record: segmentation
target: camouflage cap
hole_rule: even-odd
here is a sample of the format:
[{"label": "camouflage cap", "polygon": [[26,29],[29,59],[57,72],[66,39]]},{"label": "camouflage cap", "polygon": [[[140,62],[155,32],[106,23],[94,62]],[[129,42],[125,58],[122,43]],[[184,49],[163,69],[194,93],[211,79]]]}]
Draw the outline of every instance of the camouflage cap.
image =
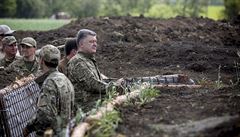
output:
[{"label": "camouflage cap", "polygon": [[52,61],[57,59],[59,62],[60,58],[60,52],[58,48],[52,45],[47,45],[45,46],[44,46],[41,48],[40,55],[43,59],[44,61],[48,62],[52,62]]},{"label": "camouflage cap", "polygon": [[9,26],[5,25],[0,25],[0,35],[6,35],[11,34],[16,30],[11,30],[11,28]]},{"label": "camouflage cap", "polygon": [[21,45],[27,45],[27,46],[36,48],[37,47],[37,43],[36,43],[35,39],[34,39],[31,37],[27,37],[23,39],[22,40],[20,44]]},{"label": "camouflage cap", "polygon": [[5,45],[10,45],[17,42],[16,38],[13,36],[7,36],[2,39],[2,44]]}]

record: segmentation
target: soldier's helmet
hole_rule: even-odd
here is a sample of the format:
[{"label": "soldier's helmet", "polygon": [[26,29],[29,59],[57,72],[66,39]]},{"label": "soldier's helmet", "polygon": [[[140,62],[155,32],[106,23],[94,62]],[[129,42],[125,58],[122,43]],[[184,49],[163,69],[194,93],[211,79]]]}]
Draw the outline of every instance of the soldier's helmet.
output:
[{"label": "soldier's helmet", "polygon": [[2,41],[3,46],[7,46],[17,42],[16,38],[13,36],[7,36],[3,38]]},{"label": "soldier's helmet", "polygon": [[46,45],[42,47],[39,54],[40,54],[40,58],[41,56],[43,60],[47,62],[52,62],[53,64],[56,60],[59,61],[60,59],[60,52],[58,48],[52,45]]},{"label": "soldier's helmet", "polygon": [[5,25],[0,25],[0,35],[11,35],[14,31],[15,33],[15,30],[11,30],[11,28],[9,26]]}]

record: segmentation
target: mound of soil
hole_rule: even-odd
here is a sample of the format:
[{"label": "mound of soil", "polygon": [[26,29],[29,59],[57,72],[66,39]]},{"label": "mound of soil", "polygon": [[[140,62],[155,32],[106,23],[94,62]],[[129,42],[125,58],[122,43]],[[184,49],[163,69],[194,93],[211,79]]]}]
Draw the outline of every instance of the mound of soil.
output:
[{"label": "mound of soil", "polygon": [[[224,88],[220,90],[202,89],[195,90],[191,89],[162,89],[160,92],[160,96],[153,101],[142,106],[130,105],[120,108],[121,116],[123,122],[119,126],[117,130],[118,134],[125,135],[131,137],[157,137],[161,136],[180,137],[191,137],[195,136],[208,137],[223,137],[227,136],[236,137],[240,135],[240,127],[239,123],[240,121],[240,117],[238,117],[233,120],[227,119],[225,121],[223,116],[232,116],[239,115],[240,111],[240,94],[239,89],[235,88]],[[204,120],[207,122],[198,122]],[[216,118],[212,121],[211,118]],[[188,126],[190,122],[191,126]]]},{"label": "mound of soil", "polygon": [[[98,42],[99,46],[96,58],[101,72],[106,75],[113,78],[128,77],[153,76],[155,75],[181,73],[186,74],[197,82],[213,82],[217,81],[226,84],[234,84],[239,76],[239,63],[237,70],[236,65],[240,60],[236,52],[240,47],[240,25],[238,20],[230,22],[226,21],[216,21],[205,18],[193,18],[179,17],[168,19],[156,19],[141,17],[97,17],[95,18],[86,18],[73,21],[59,29],[41,32],[35,31],[20,31],[16,32],[16,36],[19,41],[25,37],[30,36],[36,39],[39,48],[46,44],[52,44],[56,46],[64,44],[66,37],[75,37],[79,29],[87,28],[96,31],[98,35]],[[184,124],[193,121],[200,121],[209,117],[216,117],[228,115],[235,115],[239,114],[240,107],[239,103],[240,91],[238,86],[233,88],[224,88],[220,90],[208,89],[191,90],[183,89],[170,91],[166,90],[161,91],[161,95],[154,101],[141,107],[131,107],[131,106],[120,108],[122,114],[123,122],[118,129],[118,133],[128,136],[185,136],[173,130],[171,133],[164,130],[158,130],[151,125],[156,124],[163,124],[171,126],[175,124]],[[234,136],[239,127],[233,124],[223,128],[219,127],[214,130],[208,130],[201,134],[192,134],[196,136]],[[1,81],[0,86],[6,84],[7,75],[0,74]],[[240,134],[238,129],[237,135]]]},{"label": "mound of soil", "polygon": [[86,18],[73,21],[59,29],[44,32],[26,31],[17,31],[16,36],[19,40],[27,36],[32,36],[37,40],[39,48],[48,43],[56,46],[64,44],[65,40],[64,38],[71,37],[75,37],[78,31],[83,28],[91,29],[97,32],[99,48],[96,56],[101,72],[110,77],[117,77],[150,76],[150,75],[176,73],[185,73],[196,79],[200,79],[200,76],[216,80],[219,72],[219,66],[221,66],[220,72],[222,76],[223,81],[229,82],[230,79],[235,80],[234,75],[235,71],[234,62],[240,61],[236,54],[236,50],[240,45],[240,35],[239,26],[237,23],[231,24],[225,21],[216,21],[204,18],[190,18],[180,17],[164,20],[139,17],[100,17],[96,18]]}]

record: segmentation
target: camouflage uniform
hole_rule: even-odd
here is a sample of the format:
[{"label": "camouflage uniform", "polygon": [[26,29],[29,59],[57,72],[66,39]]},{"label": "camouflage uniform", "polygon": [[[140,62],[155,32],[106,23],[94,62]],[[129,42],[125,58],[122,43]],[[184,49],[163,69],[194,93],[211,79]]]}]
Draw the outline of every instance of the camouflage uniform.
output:
[{"label": "camouflage uniform", "polygon": [[22,58],[19,56],[14,56],[16,57],[10,60],[5,57],[4,58],[0,60],[0,66],[3,66],[4,68],[8,67],[11,63],[17,60],[20,60]]},{"label": "camouflage uniform", "polygon": [[[0,67],[5,67],[5,68],[9,66],[10,64],[16,60],[18,60],[22,57],[18,56],[16,56],[11,59],[7,59],[7,58],[4,52],[1,52],[2,55],[4,55],[4,57],[0,59]],[[2,42],[3,46],[11,45],[12,44],[17,42],[15,37],[13,36],[6,36],[6,37],[2,39]]]},{"label": "camouflage uniform", "polygon": [[84,53],[78,52],[69,62],[67,65],[67,75],[73,84],[75,89],[75,104],[77,107],[81,107],[82,109],[86,111],[90,109],[94,104],[94,103],[101,94],[106,92],[106,89],[108,85],[107,83],[103,82],[95,60],[93,55],[89,55]]},{"label": "camouflage uniform", "polygon": [[[25,57],[24,57],[19,60],[15,61],[11,64],[10,64],[8,68],[5,69],[8,71],[14,71],[18,73],[18,75],[23,76],[27,76],[31,74],[34,74],[35,75],[38,71],[40,67],[38,61],[37,57],[35,55],[35,54],[31,56],[34,56],[34,60],[32,61],[26,61]],[[35,40],[31,37],[27,37],[23,39],[22,40],[20,44],[22,46],[24,45],[31,48],[37,48],[37,44]]]},{"label": "camouflage uniform", "polygon": [[38,61],[36,57],[35,59],[32,66],[30,70],[26,67],[26,60],[25,62],[24,58],[22,58],[20,59],[15,61],[6,68],[6,71],[13,71],[17,72],[20,76],[27,76],[31,74],[34,74],[35,75],[38,71],[40,67]]},{"label": "camouflage uniform", "polygon": [[[57,71],[56,68],[52,68],[46,73],[50,73],[44,82],[42,87],[42,91],[38,101],[38,105],[39,109],[36,114],[36,115],[30,122],[27,126],[26,128],[31,132],[36,130],[38,135],[42,135],[47,128],[49,127],[53,129],[55,134],[59,135],[62,128],[66,127],[66,126],[68,122],[71,118],[74,104],[74,88],[72,84],[68,78],[63,74]],[[42,57],[44,61],[51,62],[47,59],[55,58],[59,59],[60,59],[60,53],[58,49],[51,45],[47,45],[45,49],[43,46],[42,50],[46,51],[43,55]],[[59,117],[61,118],[61,122],[60,123],[58,119]],[[50,52],[48,51],[54,51],[52,52],[54,53]],[[58,54],[59,54],[59,58],[58,58]],[[56,51],[57,49],[57,53],[55,51]]]}]

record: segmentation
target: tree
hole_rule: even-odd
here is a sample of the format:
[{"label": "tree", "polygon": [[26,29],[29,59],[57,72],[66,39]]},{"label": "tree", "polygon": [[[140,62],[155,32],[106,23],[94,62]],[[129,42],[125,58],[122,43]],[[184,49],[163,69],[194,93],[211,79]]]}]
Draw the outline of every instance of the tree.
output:
[{"label": "tree", "polygon": [[225,9],[225,13],[228,19],[233,19],[237,17],[240,13],[240,0],[224,0]]},{"label": "tree", "polygon": [[68,11],[73,15],[77,17],[82,17],[97,16],[98,13],[100,8],[100,0],[74,0],[70,2],[70,5]]},{"label": "tree", "polygon": [[16,16],[20,18],[34,18],[43,17],[43,16],[45,12],[44,13],[45,9],[44,11],[46,5],[40,0],[17,0],[17,12]]},{"label": "tree", "polygon": [[0,7],[0,17],[13,17],[15,15],[16,11],[16,0],[1,0]]},{"label": "tree", "polygon": [[183,16],[198,17],[200,13],[202,13],[207,12],[207,8],[209,3],[209,0],[176,0],[176,3],[173,4],[176,5],[174,10],[180,15]]}]

